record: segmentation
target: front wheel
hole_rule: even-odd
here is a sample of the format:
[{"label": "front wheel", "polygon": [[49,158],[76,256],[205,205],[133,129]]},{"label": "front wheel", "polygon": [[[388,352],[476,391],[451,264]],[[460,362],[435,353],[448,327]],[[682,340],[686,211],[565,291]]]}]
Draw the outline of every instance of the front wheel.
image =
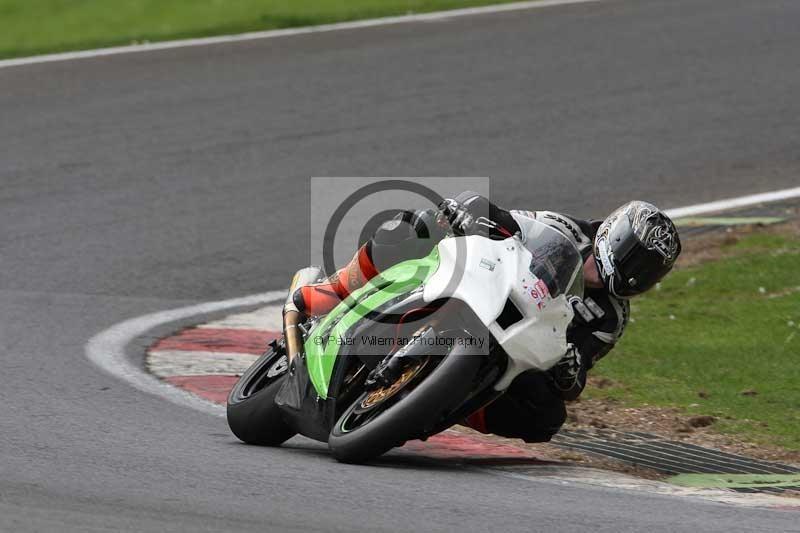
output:
[{"label": "front wheel", "polygon": [[329,436],[328,445],[333,455],[338,461],[346,463],[362,463],[380,455],[412,438],[419,437],[422,430],[437,423],[443,415],[459,405],[471,392],[472,382],[482,363],[481,352],[467,343],[457,343],[437,366],[434,356],[423,357],[416,363],[405,369],[402,375],[390,386],[364,393],[347,408],[333,427]]},{"label": "front wheel", "polygon": [[232,432],[244,443],[267,446],[278,446],[297,433],[286,423],[279,408],[275,403],[275,397],[288,376],[288,357],[282,344],[274,343],[241,377],[229,394],[227,405],[227,421]]}]

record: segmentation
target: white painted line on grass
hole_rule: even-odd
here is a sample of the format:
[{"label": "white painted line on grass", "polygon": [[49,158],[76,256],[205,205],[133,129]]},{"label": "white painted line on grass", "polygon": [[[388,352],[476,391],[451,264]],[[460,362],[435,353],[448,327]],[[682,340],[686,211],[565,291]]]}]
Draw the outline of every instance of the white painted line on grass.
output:
[{"label": "white painted line on grass", "polygon": [[500,467],[471,467],[471,469],[480,471],[493,475],[534,482],[538,484],[545,483],[554,483],[559,485],[574,484],[597,486],[624,492],[640,493],[645,492],[658,497],[700,498],[711,502],[753,508],[784,508],[788,510],[800,510],[800,504],[796,498],[767,494],[738,493],[722,489],[681,487],[660,481],[649,480],[625,474],[585,467],[562,465],[552,466],[538,465],[533,469],[507,469]]},{"label": "white painted line on grass", "polygon": [[664,210],[672,218],[678,218],[723,211],[759,204],[791,199],[800,197],[800,187],[780,190],[743,196],[688,206]]},{"label": "white painted line on grass", "polygon": [[85,352],[89,360],[110,374],[127,382],[141,391],[161,397],[179,405],[195,409],[211,415],[225,416],[225,407],[211,402],[163,382],[156,377],[147,373],[140,367],[131,363],[125,353],[126,346],[138,337],[163,324],[188,318],[198,315],[217,312],[245,306],[271,303],[285,298],[285,291],[272,291],[270,292],[215,302],[206,303],[154,313],[130,319],[117,324],[91,338],[86,346]]},{"label": "white painted line on grass", "polygon": [[305,34],[357,29],[417,22],[432,22],[453,18],[541,8],[562,5],[600,2],[604,0],[535,0],[487,6],[388,17],[304,27],[281,29],[202,38],[187,39],[86,50],[51,54],[4,60],[0,60],[0,68],[107,56],[132,53],[201,46],[292,36]]}]

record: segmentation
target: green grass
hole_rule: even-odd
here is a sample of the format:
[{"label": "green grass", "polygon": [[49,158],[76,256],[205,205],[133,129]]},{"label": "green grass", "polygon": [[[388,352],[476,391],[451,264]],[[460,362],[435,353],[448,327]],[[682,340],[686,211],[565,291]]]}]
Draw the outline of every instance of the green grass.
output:
[{"label": "green grass", "polygon": [[[618,347],[598,364],[596,372],[623,385],[614,388],[588,391],[590,396],[611,396],[631,405],[643,404],[682,407],[687,413],[715,415],[719,418],[715,425],[719,431],[739,434],[756,442],[777,444],[792,450],[800,450],[800,279],[800,239],[777,235],[754,234],[726,248],[733,257],[674,272],[657,290],[632,301],[633,320]],[[756,390],[756,395],[741,395],[745,390]],[[698,395],[701,390],[709,395],[704,399]]]},{"label": "green grass", "polygon": [[351,20],[508,2],[512,0],[0,0],[0,58],[126,44],[134,42],[163,40],[337,22]]}]

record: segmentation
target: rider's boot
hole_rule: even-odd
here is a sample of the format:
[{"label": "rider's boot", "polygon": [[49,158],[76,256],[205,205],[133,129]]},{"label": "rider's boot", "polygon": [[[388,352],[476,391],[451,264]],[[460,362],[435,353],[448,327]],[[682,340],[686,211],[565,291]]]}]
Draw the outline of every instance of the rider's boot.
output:
[{"label": "rider's boot", "polygon": [[378,272],[370,256],[367,245],[363,245],[347,265],[325,280],[298,288],[293,295],[293,300],[298,309],[307,315],[317,316],[326,314],[355,290],[365,285],[367,281],[376,276]]}]

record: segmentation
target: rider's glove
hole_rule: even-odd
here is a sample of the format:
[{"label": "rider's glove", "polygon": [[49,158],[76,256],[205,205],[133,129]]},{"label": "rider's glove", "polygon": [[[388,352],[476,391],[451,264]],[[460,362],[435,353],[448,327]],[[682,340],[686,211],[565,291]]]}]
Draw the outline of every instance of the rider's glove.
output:
[{"label": "rider's glove", "polygon": [[581,356],[577,349],[573,344],[569,344],[566,353],[556,365],[552,368],[551,373],[555,387],[562,392],[571,392],[577,387],[582,388],[581,377],[582,361]]},{"label": "rider's glove", "polygon": [[467,207],[453,199],[445,199],[439,206],[439,211],[443,219],[452,230],[454,234],[459,236],[468,234],[475,219]]},{"label": "rider's glove", "polygon": [[439,206],[439,211],[441,216],[442,222],[448,224],[455,235],[459,236],[468,235],[481,235],[486,237],[502,239],[512,236],[507,230],[503,230],[497,223],[484,216],[477,216],[470,211],[469,207],[452,199],[445,199]]}]

